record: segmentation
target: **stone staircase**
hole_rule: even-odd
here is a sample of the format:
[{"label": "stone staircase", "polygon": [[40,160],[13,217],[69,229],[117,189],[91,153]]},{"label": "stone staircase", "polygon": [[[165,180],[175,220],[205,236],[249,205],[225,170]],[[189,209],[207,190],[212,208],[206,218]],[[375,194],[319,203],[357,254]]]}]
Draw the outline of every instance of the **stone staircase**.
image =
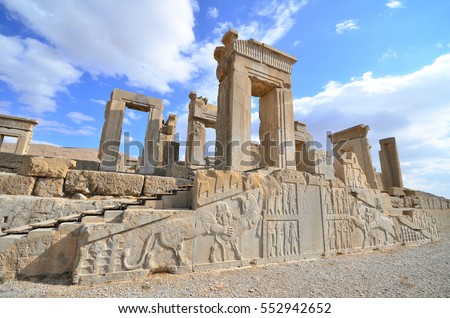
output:
[{"label": "stone staircase", "polygon": [[191,190],[193,183],[190,184],[179,186],[173,189],[163,192],[156,193],[149,196],[142,196],[137,198],[136,201],[122,202],[115,205],[106,206],[100,209],[92,209],[69,215],[8,229],[0,234],[0,252],[4,251],[18,241],[51,233],[60,230],[66,232],[77,229],[84,224],[93,223],[121,223],[125,212],[128,210],[145,209],[168,209],[172,208],[183,209],[191,209]]}]

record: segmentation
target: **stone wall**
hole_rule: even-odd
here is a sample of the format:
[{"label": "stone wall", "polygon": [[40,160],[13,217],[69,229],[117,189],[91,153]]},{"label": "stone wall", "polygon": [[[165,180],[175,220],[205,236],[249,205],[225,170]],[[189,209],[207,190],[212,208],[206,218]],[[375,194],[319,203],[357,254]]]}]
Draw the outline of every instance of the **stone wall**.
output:
[{"label": "stone wall", "polygon": [[143,195],[147,196],[158,193],[165,192],[190,183],[189,179],[152,176],[147,176],[136,174],[83,170],[76,170],[76,166],[89,165],[89,163],[82,163],[63,158],[51,158],[23,156],[20,161],[20,166],[15,160],[11,161],[10,170],[18,173],[0,172],[0,195],[29,195],[41,197],[85,197],[89,198],[94,196],[111,197],[124,197],[129,196],[138,197]]},{"label": "stone wall", "polygon": [[[38,157],[40,156],[26,155],[21,155],[13,153],[5,152],[0,152],[0,172],[17,173],[26,158],[31,157]],[[76,159],[76,165],[74,169],[78,170],[82,170],[99,171],[99,162],[90,160],[82,160]]]}]

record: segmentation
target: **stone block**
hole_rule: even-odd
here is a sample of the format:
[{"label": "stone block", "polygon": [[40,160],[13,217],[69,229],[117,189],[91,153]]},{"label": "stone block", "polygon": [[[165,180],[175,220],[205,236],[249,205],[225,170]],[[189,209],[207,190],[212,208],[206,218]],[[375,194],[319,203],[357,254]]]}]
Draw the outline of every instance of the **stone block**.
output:
[{"label": "stone block", "polygon": [[191,206],[192,196],[191,191],[178,191],[175,195],[171,195],[163,196],[162,198],[164,209],[177,208],[190,208]]},{"label": "stone block", "polygon": [[168,177],[150,176],[145,176],[145,180],[144,184],[143,193],[144,196],[149,196],[152,194],[158,194],[168,192],[166,191],[177,189],[177,187],[182,186],[188,184],[193,181],[190,180],[177,178]]},{"label": "stone block", "polygon": [[141,194],[144,183],[144,176],[140,175],[111,172],[84,171],[70,171],[67,176],[65,184],[65,192],[72,194],[79,193],[93,195],[129,196],[138,196]]},{"label": "stone block", "polygon": [[389,187],[388,190],[388,194],[391,196],[402,197],[406,195],[402,188],[394,187]]},{"label": "stone block", "polygon": [[33,194],[36,196],[45,197],[62,197],[63,195],[63,191],[64,179],[60,178],[38,178],[35,187]]},{"label": "stone block", "polygon": [[0,194],[13,195],[31,195],[33,191],[35,183],[35,178],[33,177],[22,176],[14,174],[0,173]]},{"label": "stone block", "polygon": [[95,161],[81,160],[77,160],[76,163],[76,170],[81,170],[98,171],[99,169],[100,163]]},{"label": "stone block", "polygon": [[55,158],[33,157],[25,157],[22,164],[17,173],[20,175],[41,177],[54,178],[65,178],[69,169],[71,165],[71,160],[64,158]]},{"label": "stone block", "polygon": [[404,202],[401,198],[397,197],[391,196],[391,203],[393,208],[403,208],[404,206]]},{"label": "stone block", "polygon": [[184,162],[175,162],[170,165],[167,170],[167,176],[175,178],[185,178],[185,179],[189,178],[189,171],[190,171],[184,164]]},{"label": "stone block", "polygon": [[0,171],[14,173],[16,173],[21,166],[25,156],[12,153],[8,153],[0,152]]}]

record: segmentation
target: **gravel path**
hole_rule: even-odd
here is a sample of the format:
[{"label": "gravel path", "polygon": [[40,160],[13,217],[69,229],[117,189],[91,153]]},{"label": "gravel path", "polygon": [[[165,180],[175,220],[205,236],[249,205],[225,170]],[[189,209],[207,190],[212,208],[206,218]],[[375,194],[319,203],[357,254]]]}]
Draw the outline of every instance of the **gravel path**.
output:
[{"label": "gravel path", "polygon": [[377,251],[361,255],[352,255],[266,266],[256,266],[248,268],[215,272],[202,272],[179,275],[157,274],[141,281],[103,284],[87,286],[69,285],[52,281],[45,284],[28,282],[6,282],[0,285],[0,297],[177,297],[291,297],[295,298],[308,297],[441,297],[450,298],[450,232],[441,233],[441,241],[419,246],[402,247],[392,251]]}]

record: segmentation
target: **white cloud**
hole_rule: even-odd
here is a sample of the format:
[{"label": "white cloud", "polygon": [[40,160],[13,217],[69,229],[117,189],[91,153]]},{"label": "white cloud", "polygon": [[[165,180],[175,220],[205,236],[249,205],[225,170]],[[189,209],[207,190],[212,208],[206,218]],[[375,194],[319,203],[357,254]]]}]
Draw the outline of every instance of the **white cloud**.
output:
[{"label": "white cloud", "polygon": [[131,120],[127,117],[124,117],[123,120],[123,124],[126,125],[131,125],[132,124]]},{"label": "white cloud", "polygon": [[380,58],[380,61],[384,61],[390,59],[396,59],[398,58],[398,54],[393,50],[392,49],[388,49]]},{"label": "white cloud", "polygon": [[[450,188],[447,183],[450,178],[450,162],[445,158],[450,158],[450,96],[447,91],[450,80],[450,53],[438,58],[431,64],[415,72],[400,76],[375,77],[370,71],[357,78],[353,78],[349,83],[330,82],[325,86],[323,91],[314,96],[296,99],[294,103],[296,119],[303,120],[318,141],[325,143],[325,131],[338,131],[359,124],[367,124],[371,127],[370,140],[373,147],[372,159],[377,162],[378,139],[396,136],[406,187],[420,186],[422,190],[450,197]],[[426,184],[418,184],[421,179],[430,181]]]},{"label": "white cloud", "polygon": [[308,0],[297,1],[291,0],[267,0],[257,2],[257,7],[252,10],[257,16],[264,19],[252,19],[245,23],[241,23],[236,25],[231,22],[223,22],[218,24],[213,33],[221,35],[230,28],[238,30],[240,38],[244,39],[248,39],[252,38],[267,44],[273,44],[282,37],[294,26],[295,22],[294,16],[297,11],[308,3]]},{"label": "white cloud", "polygon": [[338,34],[342,34],[343,32],[352,30],[356,30],[360,29],[356,21],[352,20],[348,20],[341,22],[336,25],[336,31]]},{"label": "white cloud", "polygon": [[217,18],[219,14],[219,12],[217,8],[215,7],[210,7],[209,9],[208,7],[208,11],[207,13],[208,17],[213,18]]},{"label": "white cloud", "polygon": [[33,139],[32,142],[33,146],[35,144],[50,145],[49,146],[61,147],[61,146],[50,142],[38,140]]},{"label": "white cloud", "polygon": [[95,118],[92,117],[79,112],[69,112],[67,115],[72,121],[78,124],[80,124],[84,122],[90,122],[95,121]]},{"label": "white cloud", "polygon": [[403,1],[394,0],[390,0],[386,3],[385,4],[387,7],[392,9],[403,8],[405,7],[403,3],[401,2]]},{"label": "white cloud", "polygon": [[48,131],[55,132],[66,135],[75,136],[92,136],[97,134],[98,130],[97,128],[89,125],[83,126],[79,129],[75,129],[72,127],[58,121],[39,118],[39,124],[36,126],[35,131]]},{"label": "white cloud", "polygon": [[293,46],[297,46],[301,44],[301,41],[296,40],[295,42],[294,40]]},{"label": "white cloud", "polygon": [[19,94],[19,101],[25,105],[27,110],[36,114],[47,112],[52,112],[56,110],[56,104],[54,100],[57,93],[65,91],[67,86],[78,81],[81,75],[81,73],[68,63],[62,60],[62,53],[46,44],[30,38],[22,39],[18,37],[10,37],[0,34],[0,76],[0,80],[6,82],[15,92]]},{"label": "white cloud", "polygon": [[[1,61],[8,61],[18,55],[13,64],[8,63],[9,74],[2,78],[18,91],[23,92],[22,101],[30,105],[35,99],[35,92],[30,91],[28,82],[24,90],[23,80],[12,76],[17,73],[29,80],[46,78],[41,85],[50,92],[39,94],[38,102],[42,105],[36,110],[55,110],[56,106],[53,100],[54,94],[79,78],[80,74],[73,66],[94,76],[127,77],[129,85],[144,88],[148,88],[162,93],[169,92],[171,83],[182,83],[188,81],[195,67],[183,54],[195,41],[193,30],[194,22],[193,5],[198,6],[197,2],[190,0],[138,1],[116,2],[112,5],[87,1],[82,2],[74,0],[61,1],[1,0],[7,10],[12,11],[12,16],[21,20],[24,24],[51,44],[52,48],[38,40],[9,38],[8,45],[2,44]],[[37,91],[41,91],[40,85],[35,85]]]},{"label": "white cloud", "polygon": [[136,113],[138,112],[128,111],[127,110],[126,115],[132,120],[136,120],[140,119],[140,116]]},{"label": "white cloud", "polygon": [[96,103],[101,105],[106,106],[107,102],[107,101],[99,99],[90,99],[91,102]]}]

